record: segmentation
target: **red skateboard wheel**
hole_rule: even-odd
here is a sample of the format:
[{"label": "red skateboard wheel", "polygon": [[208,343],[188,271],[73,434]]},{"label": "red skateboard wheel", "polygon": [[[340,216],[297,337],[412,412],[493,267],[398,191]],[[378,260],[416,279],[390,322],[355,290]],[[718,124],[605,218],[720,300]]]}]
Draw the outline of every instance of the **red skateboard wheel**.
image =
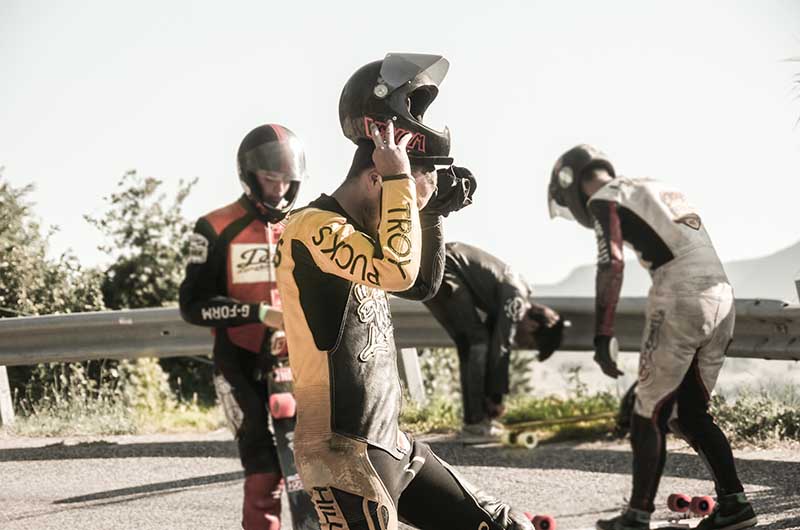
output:
[{"label": "red skateboard wheel", "polygon": [[690,510],[695,514],[703,516],[710,514],[713,510],[715,505],[714,499],[709,496],[700,496],[698,497],[693,497],[691,500]]},{"label": "red skateboard wheel", "polygon": [[684,513],[690,510],[692,500],[690,497],[684,494],[671,494],[668,498],[667,503],[668,509],[674,512]]},{"label": "red skateboard wheel", "polygon": [[536,530],[556,530],[557,527],[555,519],[551,516],[547,515],[533,515],[528,512],[524,512],[524,514],[533,524]]},{"label": "red skateboard wheel", "polygon": [[548,515],[538,515],[533,518],[533,523],[536,530],[556,530],[556,523],[554,518]]},{"label": "red skateboard wheel", "polygon": [[269,403],[270,412],[275,419],[281,419],[290,418],[294,416],[296,412],[296,403],[292,393],[277,393],[270,396]]}]

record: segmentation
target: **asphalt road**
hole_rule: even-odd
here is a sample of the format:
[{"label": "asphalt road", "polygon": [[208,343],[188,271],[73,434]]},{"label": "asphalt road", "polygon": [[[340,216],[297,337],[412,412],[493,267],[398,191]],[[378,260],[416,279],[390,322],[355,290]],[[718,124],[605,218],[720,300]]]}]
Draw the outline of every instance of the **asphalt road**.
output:
[{"label": "asphalt road", "polygon": [[[238,529],[242,484],[236,449],[226,430],[208,434],[106,437],[101,439],[36,439],[0,437],[0,528],[5,530],[92,529]],[[470,480],[530,511],[554,514],[561,530],[591,527],[596,519],[618,513],[629,490],[630,453],[626,442],[544,445],[532,451],[495,447],[465,447],[445,438],[431,441],[436,453],[455,465]],[[739,472],[762,520],[759,529],[800,529],[800,447],[784,446],[768,450],[737,450]],[[711,494],[713,487],[700,460],[678,442],[668,461],[657,503],[661,506],[656,516],[666,517],[665,500],[668,493]]]}]

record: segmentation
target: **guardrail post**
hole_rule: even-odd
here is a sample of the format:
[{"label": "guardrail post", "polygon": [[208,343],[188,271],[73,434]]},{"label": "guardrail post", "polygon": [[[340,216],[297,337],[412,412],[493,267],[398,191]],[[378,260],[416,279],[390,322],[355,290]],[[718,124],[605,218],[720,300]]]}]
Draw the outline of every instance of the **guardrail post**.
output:
[{"label": "guardrail post", "polygon": [[798,301],[800,301],[800,275],[799,273],[795,280],[795,283],[796,291],[798,295]]},{"label": "guardrail post", "polygon": [[10,389],[7,374],[6,366],[0,366],[0,425],[10,425],[14,423],[14,413]]},{"label": "guardrail post", "polygon": [[401,376],[405,380],[411,399],[421,405],[425,405],[427,401],[423,383],[423,380],[416,348],[401,348],[399,361]]}]

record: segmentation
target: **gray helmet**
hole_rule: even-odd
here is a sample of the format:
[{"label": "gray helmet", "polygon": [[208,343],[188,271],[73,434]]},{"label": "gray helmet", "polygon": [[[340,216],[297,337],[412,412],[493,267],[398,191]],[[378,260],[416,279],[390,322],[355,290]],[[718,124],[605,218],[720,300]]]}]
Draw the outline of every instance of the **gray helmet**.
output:
[{"label": "gray helmet", "polygon": [[552,171],[548,191],[549,212],[551,218],[558,216],[573,220],[588,228],[593,228],[592,217],[588,210],[587,205],[588,198],[583,191],[581,185],[581,179],[587,170],[595,168],[604,168],[612,177],[616,176],[613,166],[604,153],[589,145],[581,144],[567,151],[558,159]]}]

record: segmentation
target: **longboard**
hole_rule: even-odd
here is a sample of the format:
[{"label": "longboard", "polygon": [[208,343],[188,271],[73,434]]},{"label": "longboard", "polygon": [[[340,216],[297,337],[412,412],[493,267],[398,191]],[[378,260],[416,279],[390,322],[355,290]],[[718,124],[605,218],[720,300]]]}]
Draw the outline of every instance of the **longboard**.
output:
[{"label": "longboard", "polygon": [[[704,519],[700,518],[691,518],[689,519],[673,519],[650,521],[650,530],[690,530],[695,528]],[[596,530],[596,526],[591,526],[587,527],[572,529],[569,530]]]},{"label": "longboard", "polygon": [[495,423],[501,430],[499,436],[479,436],[461,435],[454,438],[453,442],[465,445],[476,445],[501,443],[507,446],[517,446],[532,449],[538,445],[539,439],[537,431],[555,426],[597,421],[616,418],[616,412],[604,412],[595,414],[511,423]]},{"label": "longboard", "polygon": [[532,421],[513,423],[503,423],[503,431],[500,438],[502,445],[523,447],[529,449],[533,449],[538,445],[539,439],[537,430],[556,426],[598,421],[601,420],[612,419],[616,417],[616,413],[610,412],[593,414]]}]

